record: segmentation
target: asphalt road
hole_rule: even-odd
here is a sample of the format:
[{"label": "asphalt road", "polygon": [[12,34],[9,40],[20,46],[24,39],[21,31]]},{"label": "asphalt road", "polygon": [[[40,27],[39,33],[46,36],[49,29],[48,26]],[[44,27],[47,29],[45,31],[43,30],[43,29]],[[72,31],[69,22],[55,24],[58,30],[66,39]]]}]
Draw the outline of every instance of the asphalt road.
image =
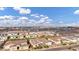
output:
[{"label": "asphalt road", "polygon": [[79,47],[79,45],[76,45],[72,46],[68,46],[64,47],[52,48],[46,49],[42,51],[63,51],[68,50],[69,47],[74,48],[75,48]]}]

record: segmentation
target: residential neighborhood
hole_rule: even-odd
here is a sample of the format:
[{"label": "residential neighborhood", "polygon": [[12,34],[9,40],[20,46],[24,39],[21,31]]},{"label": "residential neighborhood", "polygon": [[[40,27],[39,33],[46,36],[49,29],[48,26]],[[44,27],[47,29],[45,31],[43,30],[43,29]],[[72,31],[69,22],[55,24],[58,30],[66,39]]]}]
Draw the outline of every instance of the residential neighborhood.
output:
[{"label": "residential neighborhood", "polygon": [[[79,45],[79,36],[78,38],[79,35],[78,34],[74,34],[70,36],[68,35],[70,34],[66,35],[62,35],[60,32],[59,34],[60,31],[63,32],[61,30],[58,32],[57,32],[52,29],[52,31],[47,30],[45,31],[38,31],[34,32],[34,31],[20,30],[16,31],[18,30],[13,30],[12,32],[12,30],[0,32],[0,50],[7,51],[33,51],[42,50],[46,50],[51,48],[51,49],[55,48],[66,47],[70,47],[74,45]],[[65,31],[63,33],[63,34],[67,34],[68,33],[64,33]]]}]

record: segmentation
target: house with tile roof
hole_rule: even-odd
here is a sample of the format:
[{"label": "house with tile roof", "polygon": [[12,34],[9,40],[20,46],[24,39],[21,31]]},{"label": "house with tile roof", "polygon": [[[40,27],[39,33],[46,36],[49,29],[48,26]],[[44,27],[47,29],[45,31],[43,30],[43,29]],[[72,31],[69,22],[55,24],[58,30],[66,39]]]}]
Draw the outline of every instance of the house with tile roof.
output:
[{"label": "house with tile roof", "polygon": [[6,42],[4,46],[4,50],[10,50],[14,51],[19,50],[28,50],[29,47],[27,43],[27,40],[21,40],[17,39],[19,40],[10,40]]}]

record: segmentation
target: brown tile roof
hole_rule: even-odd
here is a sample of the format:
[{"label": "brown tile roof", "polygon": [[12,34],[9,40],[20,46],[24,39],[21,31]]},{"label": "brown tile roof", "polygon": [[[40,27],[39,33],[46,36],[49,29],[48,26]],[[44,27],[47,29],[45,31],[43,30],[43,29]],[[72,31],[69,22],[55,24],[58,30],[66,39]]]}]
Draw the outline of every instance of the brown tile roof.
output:
[{"label": "brown tile roof", "polygon": [[42,41],[42,43],[46,43],[50,41],[49,40],[43,39],[31,39],[30,42],[32,45],[40,44]]},{"label": "brown tile roof", "polygon": [[18,45],[20,45],[22,43],[27,43],[27,40],[23,40],[19,39],[20,40],[10,40],[5,43],[5,45],[13,44]]}]

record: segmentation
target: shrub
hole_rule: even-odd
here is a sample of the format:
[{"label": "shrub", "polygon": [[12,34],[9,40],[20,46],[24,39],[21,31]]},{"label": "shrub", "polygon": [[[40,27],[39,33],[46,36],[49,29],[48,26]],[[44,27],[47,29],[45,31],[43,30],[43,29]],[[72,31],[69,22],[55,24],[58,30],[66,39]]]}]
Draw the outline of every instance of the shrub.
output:
[{"label": "shrub", "polygon": [[44,45],[44,48],[49,48],[49,46],[48,45]]}]

